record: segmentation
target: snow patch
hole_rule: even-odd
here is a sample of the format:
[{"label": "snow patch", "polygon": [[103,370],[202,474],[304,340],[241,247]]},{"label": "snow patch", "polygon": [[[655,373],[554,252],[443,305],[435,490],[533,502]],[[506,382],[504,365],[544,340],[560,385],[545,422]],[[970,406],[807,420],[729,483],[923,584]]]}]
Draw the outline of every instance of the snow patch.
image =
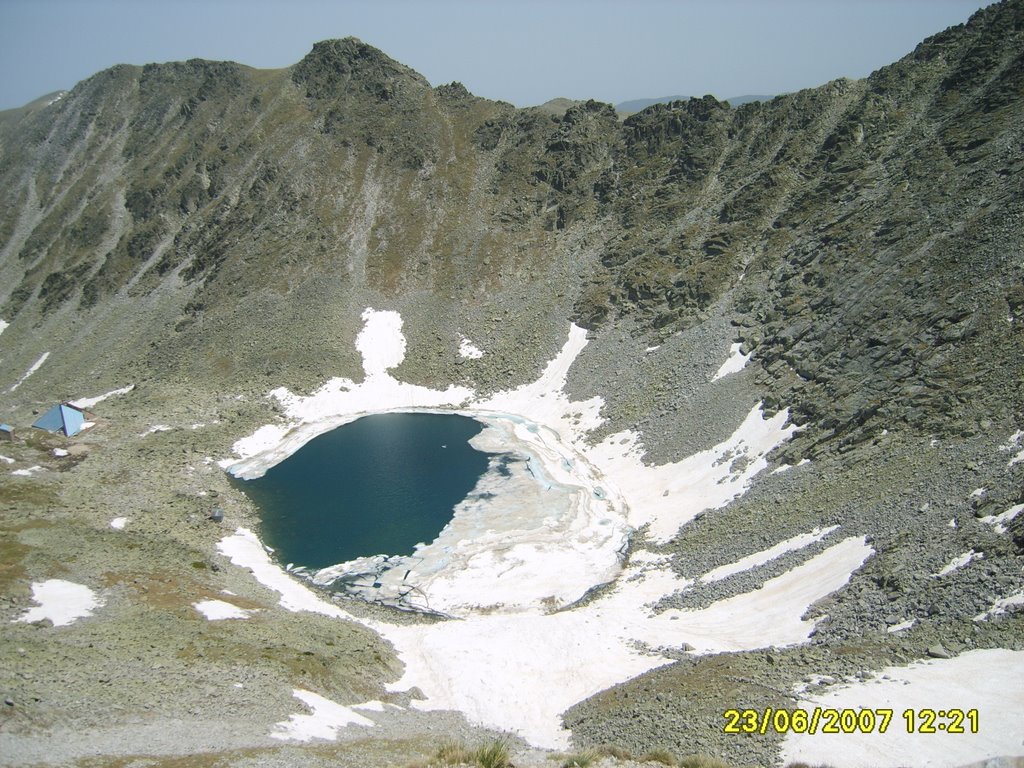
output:
[{"label": "snow patch", "polygon": [[[638,550],[622,575],[602,598],[580,608],[551,614],[535,613],[475,615],[458,622],[396,626],[361,620],[394,644],[405,667],[405,676],[391,687],[395,691],[418,685],[428,698],[415,704],[418,709],[456,709],[477,723],[519,733],[537,746],[566,747],[570,735],[560,726],[560,713],[580,700],[672,660],[652,650],[661,647],[678,648],[685,642],[702,652],[749,649],[806,642],[817,621],[801,619],[811,605],[842,586],[871,553],[863,538],[852,537],[827,549],[790,572],[767,582],[761,589],[716,603],[699,612],[672,611],[655,614],[651,605],[688,585],[666,567],[666,558]],[[283,607],[347,617],[341,610],[325,602],[275,564],[252,532],[241,528],[217,546],[234,564],[251,569],[257,580],[280,594]]]},{"label": "snow patch", "polygon": [[[829,764],[841,768],[894,768],[907,765],[926,767],[963,765],[998,756],[1021,754],[1020,714],[1024,709],[1024,652],[995,649],[970,651],[953,659],[920,661],[904,666],[884,669],[872,680],[836,687],[821,695],[801,698],[797,706],[809,711],[815,706],[842,710],[893,709],[892,721],[885,733],[815,734],[789,734],[782,744],[781,763]],[[965,733],[908,733],[902,714],[907,709],[945,709],[978,710],[978,734],[969,733],[969,722],[963,722]],[[948,718],[940,718],[936,724],[949,722]]]},{"label": "snow patch", "polygon": [[365,374],[371,377],[385,375],[386,371],[397,366],[405,359],[406,343],[402,330],[403,322],[399,313],[394,311],[378,311],[368,307],[361,315],[365,325],[356,338],[355,346],[362,356]]},{"label": "snow patch", "polygon": [[[278,425],[266,425],[257,429],[253,434],[248,437],[240,439],[234,443],[233,450],[236,454],[243,457],[256,455],[273,449],[283,442],[287,434],[287,429]],[[237,460],[229,459],[218,463],[224,468],[229,468]]]},{"label": "snow patch", "polygon": [[0,334],[2,334],[4,330],[8,327],[9,327],[9,323],[1,319],[0,320]]},{"label": "snow patch", "polygon": [[57,579],[51,579],[44,582],[36,582],[32,584],[33,599],[39,606],[30,609],[21,617],[13,621],[29,623],[49,619],[55,627],[68,625],[81,618],[91,615],[94,610],[102,605],[103,601],[88,587],[73,582]]},{"label": "snow patch", "polygon": [[995,532],[1001,534],[1007,532],[1006,524],[1012,521],[1019,514],[1024,510],[1024,504],[1018,504],[997,515],[991,515],[980,518],[980,522],[993,526]]},{"label": "snow patch", "polygon": [[274,389],[269,395],[278,400],[291,421],[285,425],[267,425],[233,444],[233,452],[242,459],[226,459],[217,463],[238,478],[249,479],[261,476],[267,469],[293,453],[314,437],[370,413],[423,409],[460,405],[471,396],[473,390],[453,386],[441,391],[397,381],[386,372],[401,363],[405,355],[406,344],[400,315],[396,312],[368,309],[363,312],[364,327],[356,338],[356,347],[362,356],[365,378],[359,385],[346,378],[333,378],[307,397],[294,395],[285,388]]},{"label": "snow patch", "polygon": [[247,619],[255,611],[243,609],[225,601],[219,600],[205,600],[194,603],[193,607],[210,621],[232,619]]},{"label": "snow patch", "polygon": [[134,384],[122,388],[113,390],[109,392],[90,398],[81,398],[76,400],[70,401],[71,405],[83,410],[91,408],[97,404],[113,396],[121,395],[129,393],[135,388]]},{"label": "snow patch", "polygon": [[730,356],[721,366],[712,378],[712,382],[720,379],[727,375],[741,371],[746,365],[753,353],[751,352],[745,355],[741,352],[742,343],[733,343],[730,348]]},{"label": "snow patch", "polygon": [[49,356],[51,352],[44,352],[41,356],[27,371],[13,386],[8,389],[8,393],[12,393],[18,389],[25,381],[43,365]]},{"label": "snow patch", "polygon": [[780,474],[788,471],[796,467],[804,466],[811,463],[809,459],[803,458],[795,465],[784,463],[772,470],[772,474]]},{"label": "snow patch", "polygon": [[821,540],[839,528],[837,524],[824,529],[816,528],[809,533],[801,534],[781,542],[770,548],[747,556],[733,563],[721,566],[712,570],[700,577],[700,581],[708,583],[720,581],[733,575],[749,570],[779,557],[786,553],[804,548]]},{"label": "snow patch", "polygon": [[938,572],[932,575],[935,577],[942,577],[969,564],[973,559],[982,559],[985,554],[976,552],[972,549],[967,552],[962,554],[955,558]]},{"label": "snow patch", "polygon": [[[1022,436],[1024,438],[1024,430],[1019,430],[1011,435],[1007,443],[999,448],[1000,451],[1007,452],[1011,452],[1017,449],[1020,445]],[[1009,460],[1007,466],[1009,468],[1020,462],[1024,461],[1024,448],[1021,448],[1018,453]]]},{"label": "snow patch", "polygon": [[707,652],[750,650],[764,647],[793,645],[806,641],[821,618],[812,620],[802,618],[814,602],[844,586],[853,572],[861,567],[874,550],[866,542],[865,537],[849,537],[825,550],[797,567],[767,581],[758,589],[719,601],[702,610],[691,612],[674,609],[665,611],[662,616],[686,619],[685,629],[680,632],[696,650]]},{"label": "snow patch", "polygon": [[67,450],[60,448],[54,448],[51,453],[54,456],[59,458],[66,457],[70,454]]},{"label": "snow patch", "polygon": [[0,461],[2,461],[8,464],[11,464],[15,463],[15,459],[6,456],[0,455]]},{"label": "snow patch", "polygon": [[302,689],[293,689],[293,696],[301,701],[311,710],[311,714],[293,714],[288,721],[278,722],[270,736],[278,740],[307,742],[315,739],[334,740],[339,730],[350,725],[372,727],[376,724],[371,720],[355,712],[352,708],[340,705],[318,694]]},{"label": "snow patch", "polygon": [[280,605],[286,609],[294,612],[307,611],[340,618],[350,618],[349,614],[320,598],[307,587],[291,579],[282,568],[271,561],[267,551],[252,531],[244,528],[238,528],[234,534],[224,538],[217,545],[217,550],[228,557],[233,564],[249,569],[258,582],[280,594]]},{"label": "snow patch", "polygon": [[128,522],[129,522],[129,518],[125,517],[118,517],[111,520],[109,524],[112,529],[119,530],[123,530]]},{"label": "snow patch", "polygon": [[755,476],[767,467],[767,454],[788,440],[800,428],[788,422],[788,408],[770,417],[764,415],[761,403],[757,403],[731,437],[710,449],[695,454],[679,462],[649,468],[643,463],[639,440],[635,433],[625,432],[608,437],[588,453],[594,464],[607,476],[617,478],[617,487],[629,512],[629,522],[635,529],[650,524],[649,535],[659,543],[665,543],[675,535],[680,527],[704,511],[720,508],[742,495],[752,483]]},{"label": "snow patch", "polygon": [[567,340],[560,351],[548,364],[537,380],[514,389],[500,392],[485,400],[471,403],[472,408],[466,410],[470,415],[489,412],[503,414],[513,414],[543,426],[566,445],[583,447],[582,437],[584,432],[594,429],[603,422],[599,412],[603,402],[598,396],[585,401],[570,402],[564,391],[569,370],[576,358],[587,344],[586,330],[571,324]]},{"label": "snow patch", "polygon": [[155,433],[160,432],[172,431],[173,428],[170,426],[162,424],[158,424],[151,427],[139,435],[141,437],[147,436],[147,435]]},{"label": "snow patch", "polygon": [[913,627],[916,623],[916,619],[908,619],[888,627],[887,628],[887,633],[894,633],[904,631]]},{"label": "snow patch", "polygon": [[1004,598],[997,599],[992,605],[990,609],[974,617],[973,621],[985,621],[992,617],[1001,615],[1006,613],[1015,606],[1024,605],[1024,590],[1020,590]]},{"label": "snow patch", "polygon": [[12,471],[11,474],[17,476],[31,476],[37,472],[43,471],[43,467],[36,465],[31,467],[27,468],[20,469]]},{"label": "snow patch", "polygon": [[459,353],[461,357],[469,359],[478,359],[482,357],[484,352],[478,348],[467,338],[463,336],[460,339]]}]

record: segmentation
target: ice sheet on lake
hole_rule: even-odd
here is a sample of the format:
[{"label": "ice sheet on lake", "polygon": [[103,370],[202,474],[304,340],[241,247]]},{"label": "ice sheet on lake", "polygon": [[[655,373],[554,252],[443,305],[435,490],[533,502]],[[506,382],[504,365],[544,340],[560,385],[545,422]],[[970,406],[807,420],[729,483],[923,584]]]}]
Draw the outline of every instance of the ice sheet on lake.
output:
[{"label": "ice sheet on lake", "polygon": [[372,558],[322,569],[314,577],[315,582],[326,585],[343,578],[350,590],[371,600],[383,600],[455,616],[465,616],[475,612],[555,611],[581,598],[593,586],[616,578],[630,533],[621,510],[609,499],[595,496],[589,468],[552,435],[518,419],[495,416],[479,416],[488,426],[470,442],[479,450],[493,454],[490,467],[466,499],[455,507],[453,518],[432,542],[418,545],[411,556],[390,558],[385,562]]}]

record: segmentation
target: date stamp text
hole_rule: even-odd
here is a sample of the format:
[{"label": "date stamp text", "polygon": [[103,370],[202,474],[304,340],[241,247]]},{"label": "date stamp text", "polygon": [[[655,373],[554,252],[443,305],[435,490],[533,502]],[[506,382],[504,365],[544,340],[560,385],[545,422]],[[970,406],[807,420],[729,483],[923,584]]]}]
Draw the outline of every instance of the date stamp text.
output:
[{"label": "date stamp text", "polygon": [[765,707],[764,709],[729,709],[722,714],[725,720],[724,733],[735,734],[823,734],[886,733],[890,727],[904,729],[907,733],[924,734],[944,733],[957,734],[977,734],[979,729],[978,709],[904,709],[900,714],[890,708],[877,708],[843,709],[816,707],[810,709]]}]

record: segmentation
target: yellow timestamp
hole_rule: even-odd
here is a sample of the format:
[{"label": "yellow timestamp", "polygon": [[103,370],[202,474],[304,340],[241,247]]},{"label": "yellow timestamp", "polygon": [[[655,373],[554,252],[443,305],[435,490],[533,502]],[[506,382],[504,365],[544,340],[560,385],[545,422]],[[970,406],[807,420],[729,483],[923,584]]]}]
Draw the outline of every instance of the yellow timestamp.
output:
[{"label": "yellow timestamp", "polygon": [[977,709],[904,709],[900,717],[894,717],[896,711],[890,708],[829,708],[815,707],[810,709],[766,707],[762,709],[729,709],[722,714],[725,720],[724,733],[737,734],[797,733],[818,734],[886,733],[894,721],[903,725],[906,732],[915,734],[948,733],[952,734],[979,733],[979,715]]}]

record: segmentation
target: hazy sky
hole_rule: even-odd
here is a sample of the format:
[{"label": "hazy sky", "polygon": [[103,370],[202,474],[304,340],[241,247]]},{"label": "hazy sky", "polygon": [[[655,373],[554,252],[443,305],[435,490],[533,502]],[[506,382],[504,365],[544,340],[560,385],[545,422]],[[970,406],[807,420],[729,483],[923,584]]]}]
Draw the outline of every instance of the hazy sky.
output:
[{"label": "hazy sky", "polygon": [[49,92],[71,88],[76,82],[116,63],[140,64],[197,57],[238,62],[262,68],[284,67],[299,61],[317,40],[354,35],[422,73],[434,85],[458,80],[479,96],[509,101],[519,106],[539,104],[554,97],[593,98],[612,103],[643,97],[714,94],[720,98],[750,94],[774,94],[815,86],[841,76],[859,78],[911,51],[923,38],[964,21],[987,2],[971,0],[446,0],[0,0],[0,109],[19,106]]}]

